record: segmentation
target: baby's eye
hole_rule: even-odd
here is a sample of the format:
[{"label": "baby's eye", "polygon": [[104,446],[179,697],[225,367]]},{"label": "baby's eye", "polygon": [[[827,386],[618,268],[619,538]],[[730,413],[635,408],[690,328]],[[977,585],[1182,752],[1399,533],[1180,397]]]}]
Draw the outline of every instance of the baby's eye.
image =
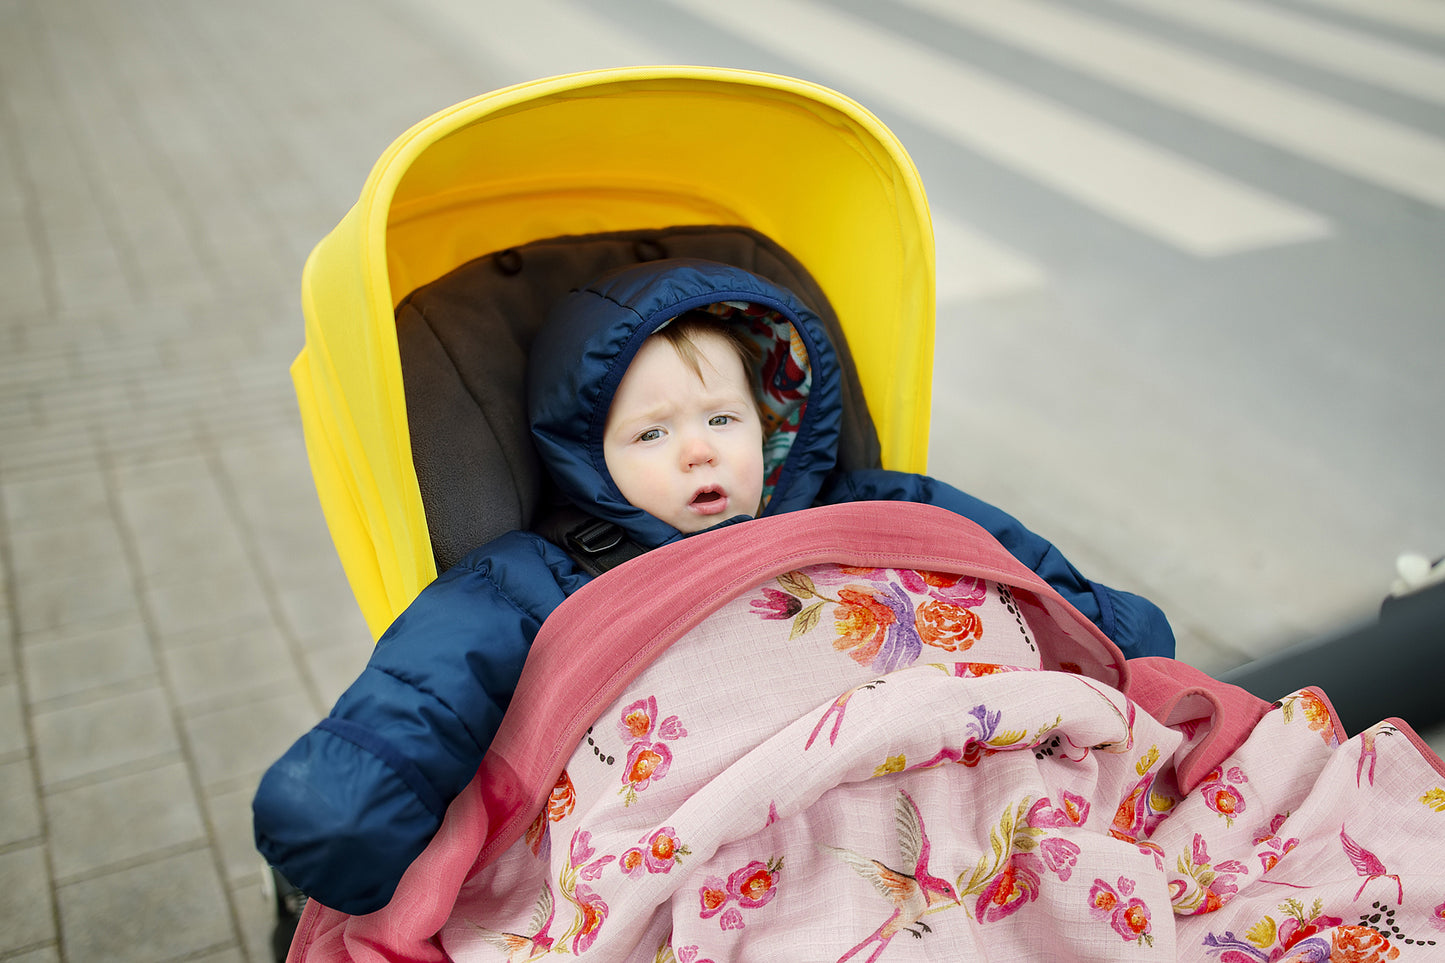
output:
[{"label": "baby's eye", "polygon": [[709,420],[709,426],[724,426],[735,420],[733,416],[724,414],[711,416]]},{"label": "baby's eye", "polygon": [[655,428],[651,428],[642,432],[638,435],[636,440],[642,442],[648,442],[657,440],[662,437],[662,433],[661,429]]}]

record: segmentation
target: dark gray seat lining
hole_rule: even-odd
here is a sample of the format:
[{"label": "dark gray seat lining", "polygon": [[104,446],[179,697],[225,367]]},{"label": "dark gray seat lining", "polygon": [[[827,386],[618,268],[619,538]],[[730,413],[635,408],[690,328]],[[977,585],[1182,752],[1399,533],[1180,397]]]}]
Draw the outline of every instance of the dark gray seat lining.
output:
[{"label": "dark gray seat lining", "polygon": [[765,236],[745,228],[694,226],[548,239],[475,259],[409,294],[395,311],[413,457],[438,570],[445,570],[473,548],[507,531],[531,527],[554,496],[530,442],[525,405],[526,354],[551,305],[572,289],[615,267],[666,257],[701,257],[745,268],[791,290],[823,320],[843,364],[845,408],[840,466],[848,469],[878,466],[880,458],[879,442],[835,313],[810,275],[794,258]]}]

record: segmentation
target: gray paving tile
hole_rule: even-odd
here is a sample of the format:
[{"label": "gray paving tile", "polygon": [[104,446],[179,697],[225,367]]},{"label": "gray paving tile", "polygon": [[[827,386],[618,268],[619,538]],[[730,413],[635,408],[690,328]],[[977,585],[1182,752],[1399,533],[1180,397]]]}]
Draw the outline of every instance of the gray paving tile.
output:
[{"label": "gray paving tile", "polygon": [[104,477],[97,472],[80,472],[22,481],[16,481],[0,486],[0,500],[3,504],[6,523],[11,532],[21,532],[38,528],[49,528],[63,522],[85,526],[111,521],[109,498]]},{"label": "gray paving tile", "polygon": [[181,579],[145,588],[144,594],[163,644],[178,637],[191,637],[204,632],[229,633],[240,627],[269,624],[270,610],[263,588],[249,568],[218,576]]},{"label": "gray paving tile", "polygon": [[21,953],[15,956],[9,956],[5,957],[5,963],[60,963],[59,949],[56,945],[52,944],[30,951]]},{"label": "gray paving tile", "polygon": [[207,951],[219,952],[233,945],[236,938],[226,900],[209,850],[200,849],[128,869],[56,887],[66,957],[77,960],[106,960],[115,963],[159,963]]},{"label": "gray paving tile", "polygon": [[0,848],[40,836],[42,829],[39,800],[29,758],[21,758],[0,765]]},{"label": "gray paving tile", "polygon": [[309,697],[298,683],[288,683],[266,698],[258,698],[244,705],[188,716],[183,721],[193,756],[193,763],[204,791],[223,791],[251,783],[298,738],[318,721],[319,716]]},{"label": "gray paving tile", "polygon": [[276,593],[286,624],[296,636],[308,639],[356,640],[364,644],[370,641],[369,631],[348,583],[338,570],[320,579],[313,577],[301,582],[283,583]]},{"label": "gray paving tile", "polygon": [[257,877],[250,880],[233,882],[230,891],[230,899],[238,917],[242,944],[253,963],[270,963],[274,958],[271,942],[276,921],[274,899]]},{"label": "gray paving tile", "polygon": [[47,787],[143,761],[159,759],[178,752],[180,747],[164,692],[157,687],[100,699],[76,706],[34,713],[32,719],[43,787]]},{"label": "gray paving tile", "polygon": [[147,853],[206,842],[206,828],[184,764],[175,763],[47,794],[43,802],[48,820],[52,867],[58,881],[144,857]]},{"label": "gray paving tile", "polygon": [[60,573],[82,571],[87,567],[125,567],[125,554],[119,533],[113,523],[104,522],[99,524],[62,524],[12,533],[10,539],[14,576],[18,581],[42,580]]},{"label": "gray paving tile", "polygon": [[57,934],[51,900],[51,881],[45,862],[44,847],[37,845],[0,854],[0,922],[0,956],[8,950],[18,950],[55,940]]},{"label": "gray paving tile", "polygon": [[158,671],[144,627],[136,620],[128,624],[100,627],[48,642],[38,642],[26,646],[22,657],[29,698],[35,703],[79,694],[92,689],[149,678]]},{"label": "gray paving tile", "polygon": [[27,748],[26,734],[22,712],[22,703],[19,683],[12,679],[0,684],[0,758],[13,756],[24,752]]},{"label": "gray paving tile", "polygon": [[25,580],[16,585],[15,608],[23,645],[29,635],[68,629],[78,629],[98,623],[113,624],[118,620],[139,620],[141,615],[135,594],[135,586],[127,566],[111,566],[83,567],[77,571],[42,580]]},{"label": "gray paving tile", "polygon": [[218,493],[211,489],[183,481],[167,485],[140,489],[123,490],[120,495],[122,509],[135,549],[141,576],[153,584],[185,575],[223,575],[244,568],[249,564],[241,538]]},{"label": "gray paving tile", "polygon": [[223,877],[229,885],[255,884],[257,890],[261,890],[262,876],[268,870],[264,860],[255,848],[251,805],[258,780],[251,779],[235,788],[209,795],[204,803],[214,834],[215,846],[220,857]]},{"label": "gray paving tile", "polygon": [[211,481],[211,473],[205,455],[195,448],[182,452],[153,453],[148,457],[141,451],[136,458],[119,462],[113,467],[112,474],[117,491],[138,490],[185,482],[204,485]]},{"label": "gray paving tile", "polygon": [[10,240],[0,245],[0,310],[8,315],[44,311],[49,307],[46,261],[30,242]]},{"label": "gray paving tile", "polygon": [[317,690],[322,707],[329,709],[359,675],[371,654],[372,646],[369,635],[364,633],[354,640],[306,651],[306,663]]},{"label": "gray paving tile", "polygon": [[260,627],[237,633],[200,637],[195,641],[168,647],[164,654],[170,688],[177,705],[190,711],[219,703],[236,702],[296,678],[296,667],[289,648],[279,632],[269,627]]}]

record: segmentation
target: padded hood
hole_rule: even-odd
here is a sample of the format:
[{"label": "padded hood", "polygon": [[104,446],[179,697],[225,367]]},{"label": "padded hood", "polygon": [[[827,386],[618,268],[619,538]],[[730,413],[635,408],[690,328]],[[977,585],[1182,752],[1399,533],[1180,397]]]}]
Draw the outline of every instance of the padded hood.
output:
[{"label": "padded hood", "polygon": [[843,411],[837,358],[818,317],[789,291],[743,269],[704,260],[666,258],[613,271],[563,298],[553,309],[531,348],[527,384],[529,422],[536,447],[551,477],[567,499],[597,517],[619,524],[638,544],[650,548],[681,537],[676,529],[626,502],[607,470],[602,444],[606,420],[617,387],[644,340],[687,311],[702,310],[738,325],[761,350],[754,377],[765,434],[764,517],[811,506],[836,463]]}]

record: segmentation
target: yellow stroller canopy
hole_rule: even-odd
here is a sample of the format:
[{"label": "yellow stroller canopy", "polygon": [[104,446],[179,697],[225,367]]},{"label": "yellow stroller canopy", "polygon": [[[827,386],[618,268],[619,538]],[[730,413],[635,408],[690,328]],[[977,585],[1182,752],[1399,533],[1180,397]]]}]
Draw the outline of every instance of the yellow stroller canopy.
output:
[{"label": "yellow stroller canopy", "polygon": [[458,104],[419,123],[396,140],[376,163],[355,206],[312,252],[303,275],[305,343],[292,368],[311,465],[324,513],[351,586],[375,636],[437,575],[411,451],[394,313],[404,296],[474,258],[544,238],[687,225],[740,225],[768,235],[811,272],[840,318],[878,434],[885,467],[919,472],[926,467],[934,316],[933,233],[918,173],[897,139],[862,106],[824,87],[775,75],[704,67],[646,67],[587,72],[513,86]]}]

